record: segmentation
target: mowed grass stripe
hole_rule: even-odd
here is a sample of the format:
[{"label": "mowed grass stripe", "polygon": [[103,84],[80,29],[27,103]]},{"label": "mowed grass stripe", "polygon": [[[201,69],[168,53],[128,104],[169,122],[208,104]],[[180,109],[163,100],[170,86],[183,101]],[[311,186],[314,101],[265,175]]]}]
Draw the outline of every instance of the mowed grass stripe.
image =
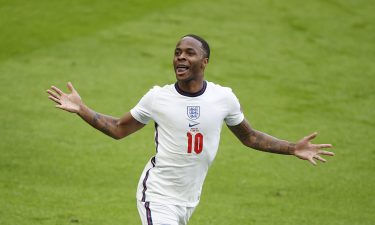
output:
[{"label": "mowed grass stripe", "polygon": [[45,47],[53,45],[60,42],[69,40],[79,36],[89,35],[96,32],[101,29],[105,29],[108,27],[128,21],[136,20],[150,13],[161,11],[166,8],[181,4],[181,3],[169,0],[163,1],[152,1],[148,0],[136,1],[132,0],[128,1],[114,1],[110,2],[81,0],[72,2],[66,1],[42,1],[37,2],[19,1],[2,1],[0,4],[0,16],[1,40],[0,47],[2,50],[0,53],[0,61],[4,60],[17,55],[22,54]]}]

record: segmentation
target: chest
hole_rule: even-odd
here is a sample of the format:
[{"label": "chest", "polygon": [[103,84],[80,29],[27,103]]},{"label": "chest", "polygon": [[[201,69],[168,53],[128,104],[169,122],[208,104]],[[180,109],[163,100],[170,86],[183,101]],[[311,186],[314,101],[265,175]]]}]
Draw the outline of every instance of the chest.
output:
[{"label": "chest", "polygon": [[169,127],[177,132],[180,130],[182,131],[198,129],[202,131],[220,129],[223,120],[227,113],[225,103],[219,98],[204,96],[206,97],[188,98],[180,96],[173,98],[165,96],[160,96],[154,101],[153,110],[153,115],[155,122],[165,127]]}]

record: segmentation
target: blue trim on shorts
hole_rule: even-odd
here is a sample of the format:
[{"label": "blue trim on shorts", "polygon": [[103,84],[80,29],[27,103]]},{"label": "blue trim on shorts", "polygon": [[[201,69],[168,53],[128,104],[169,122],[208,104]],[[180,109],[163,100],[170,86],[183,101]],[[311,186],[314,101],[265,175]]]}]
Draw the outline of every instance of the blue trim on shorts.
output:
[{"label": "blue trim on shorts", "polygon": [[154,168],[156,163],[155,158],[154,156],[151,160],[152,166],[151,168],[147,170],[145,177],[143,181],[143,185],[142,198],[142,202],[145,202],[146,200],[146,193],[147,187],[146,183],[149,175],[149,171],[153,168]]},{"label": "blue trim on shorts", "polygon": [[149,207],[150,202],[149,204],[149,202],[145,202],[146,214],[147,220],[147,224],[149,225],[153,225],[151,213],[151,211]]}]

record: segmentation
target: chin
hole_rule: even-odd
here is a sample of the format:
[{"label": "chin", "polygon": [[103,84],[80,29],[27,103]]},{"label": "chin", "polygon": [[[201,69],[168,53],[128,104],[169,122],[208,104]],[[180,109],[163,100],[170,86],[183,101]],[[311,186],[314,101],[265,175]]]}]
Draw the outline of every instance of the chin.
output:
[{"label": "chin", "polygon": [[176,72],[176,79],[179,81],[186,81],[184,82],[191,80],[191,76],[188,74],[177,74]]}]

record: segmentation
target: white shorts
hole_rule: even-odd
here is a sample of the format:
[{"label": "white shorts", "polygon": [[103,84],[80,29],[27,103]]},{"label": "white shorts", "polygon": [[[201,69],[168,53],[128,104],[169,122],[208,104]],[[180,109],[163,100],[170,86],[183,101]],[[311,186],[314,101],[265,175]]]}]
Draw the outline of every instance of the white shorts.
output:
[{"label": "white shorts", "polygon": [[188,222],[191,216],[194,211],[195,207],[187,207],[175,205],[170,205],[151,202],[142,202],[137,199],[137,206],[141,219],[143,225],[186,225]]}]

